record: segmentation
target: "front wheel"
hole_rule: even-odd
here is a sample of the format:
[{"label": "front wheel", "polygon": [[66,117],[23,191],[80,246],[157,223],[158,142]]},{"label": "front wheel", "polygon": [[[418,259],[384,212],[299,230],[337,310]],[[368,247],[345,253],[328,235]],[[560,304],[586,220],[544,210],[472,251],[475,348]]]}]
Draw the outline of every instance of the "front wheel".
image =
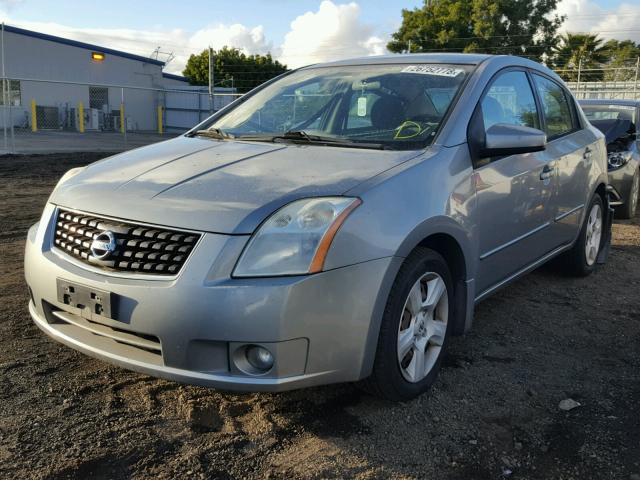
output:
[{"label": "front wheel", "polygon": [[362,383],[365,388],[376,395],[395,401],[409,400],[426,391],[436,379],[452,327],[453,310],[453,291],[450,271],[444,259],[437,253],[427,248],[418,248],[406,259],[399,272],[390,293],[382,321],[372,375]]},{"label": "front wheel", "polygon": [[572,249],[564,254],[565,264],[569,273],[578,276],[586,276],[593,272],[603,242],[604,220],[604,212],[603,201],[597,193],[593,198],[590,204],[581,230],[578,238]]}]

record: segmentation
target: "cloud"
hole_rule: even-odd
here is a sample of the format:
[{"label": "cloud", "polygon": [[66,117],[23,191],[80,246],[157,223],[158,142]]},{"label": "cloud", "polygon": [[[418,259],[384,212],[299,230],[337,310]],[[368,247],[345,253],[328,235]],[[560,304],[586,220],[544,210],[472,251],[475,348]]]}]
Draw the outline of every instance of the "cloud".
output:
[{"label": "cloud", "polygon": [[0,0],[0,10],[5,11],[9,11],[23,2],[23,0]]},{"label": "cloud", "polygon": [[239,49],[244,53],[249,55],[256,54],[265,54],[273,52],[273,44],[267,40],[262,26],[258,26],[251,28],[245,26],[241,24],[234,24],[230,25],[218,24],[218,25],[205,28],[197,31],[186,39],[185,44],[181,47],[173,45],[170,49],[174,51],[175,58],[166,70],[180,73],[186,64],[188,57],[191,53],[197,53],[209,47],[210,46],[215,49],[219,49],[225,46],[234,47]]},{"label": "cloud", "polygon": [[222,23],[214,27],[199,30],[192,35],[189,39],[189,47],[193,50],[198,51],[210,46],[217,49],[227,46],[232,46],[237,48],[248,54],[265,54],[273,50],[273,46],[271,42],[267,42],[265,36],[263,26],[258,26],[253,28],[249,28],[241,24],[235,24],[227,26]]},{"label": "cloud", "polygon": [[386,39],[370,25],[363,23],[360,17],[361,11],[357,3],[337,4],[330,0],[321,1],[317,11],[309,11],[295,18],[290,25],[290,30],[285,36],[282,45],[275,46],[267,37],[262,26],[248,26],[237,23],[228,25],[222,24],[211,25],[191,33],[180,29],[167,29],[161,28],[146,30],[103,28],[80,28],[52,22],[32,22],[13,19],[7,13],[12,5],[17,4],[23,0],[0,0],[0,9],[7,24],[124,51],[148,57],[160,45],[162,52],[172,52],[175,57],[166,68],[168,72],[181,73],[191,53],[197,53],[210,46],[217,49],[226,45],[238,48],[247,54],[271,54],[291,68],[307,64],[356,56],[376,55],[386,53]]},{"label": "cloud", "polygon": [[640,23],[640,4],[622,3],[614,10],[606,10],[591,0],[563,0],[558,6],[558,13],[567,15],[567,19],[563,25],[562,30],[566,32],[586,32],[597,33],[605,39],[616,39],[621,40],[630,39],[640,43],[640,31],[637,27]]},{"label": "cloud", "polygon": [[[220,24],[202,29],[190,34],[181,29],[164,29],[160,28],[153,30],[79,28],[51,22],[33,22],[7,19],[6,10],[3,16],[7,24],[27,29],[97,45],[149,57],[156,48],[160,47],[162,52],[173,53],[175,57],[167,67],[165,71],[181,74],[190,54],[197,53],[210,46],[217,49],[226,45],[238,48],[247,54],[265,54],[273,50],[272,43],[267,41],[262,25],[250,28],[237,24],[227,26]],[[160,60],[165,60],[166,56],[160,56]]]},{"label": "cloud", "polygon": [[[149,57],[159,45],[163,51],[175,51],[176,55],[180,55],[186,58],[189,51],[188,46],[189,36],[181,29],[136,30],[132,29],[90,28],[81,28],[50,22],[35,22],[23,21],[7,18],[5,13],[5,22],[10,25],[52,35],[75,40],[117,50],[120,50],[139,55]],[[182,69],[184,65],[176,67]]]},{"label": "cloud", "polygon": [[316,12],[309,11],[299,16],[291,22],[291,29],[285,36],[281,49],[280,60],[292,68],[306,64],[356,56],[372,55],[385,53],[386,49],[384,40],[374,35],[373,27],[362,22],[360,18],[360,8],[356,2],[345,4],[336,4],[329,0],[323,0]]}]

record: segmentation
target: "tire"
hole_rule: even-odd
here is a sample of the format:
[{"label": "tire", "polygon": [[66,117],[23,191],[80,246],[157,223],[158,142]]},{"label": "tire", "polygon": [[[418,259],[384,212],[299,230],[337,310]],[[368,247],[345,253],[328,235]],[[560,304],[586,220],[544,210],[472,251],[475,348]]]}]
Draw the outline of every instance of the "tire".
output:
[{"label": "tire", "polygon": [[[595,194],[588,208],[579,236],[571,250],[565,253],[562,258],[564,262],[565,271],[571,275],[581,277],[587,276],[593,272],[596,266],[598,253],[602,247],[602,243],[604,236],[604,205],[600,195]],[[595,225],[599,221],[599,229],[593,230],[593,212],[598,209],[600,213],[599,219],[595,218]],[[589,245],[589,253],[587,253],[587,246]]]},{"label": "tire", "polygon": [[[435,382],[453,326],[454,312],[453,284],[450,271],[443,257],[430,249],[419,247],[410,254],[401,267],[392,286],[382,319],[372,375],[361,383],[365,390],[377,396],[393,401],[404,401],[409,400],[425,392]],[[400,338],[406,352],[402,360],[399,358]],[[421,357],[423,369],[419,368]],[[418,353],[424,350],[424,356]]]},{"label": "tire", "polygon": [[640,194],[640,170],[636,170],[632,182],[628,197],[625,201],[624,204],[616,208],[616,217],[623,219],[630,219],[635,217]]}]

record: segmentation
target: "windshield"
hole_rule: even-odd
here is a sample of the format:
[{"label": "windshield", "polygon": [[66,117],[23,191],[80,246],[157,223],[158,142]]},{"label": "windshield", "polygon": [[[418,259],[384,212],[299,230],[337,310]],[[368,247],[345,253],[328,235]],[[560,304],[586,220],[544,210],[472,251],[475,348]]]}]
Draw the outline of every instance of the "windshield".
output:
[{"label": "windshield", "polygon": [[471,67],[456,65],[395,65],[376,65],[308,68],[294,72],[266,87],[218,119],[205,125],[202,129],[210,129],[238,138],[269,141],[282,137],[291,138],[293,133],[298,134],[296,139],[309,141],[330,140],[339,145],[350,143],[375,144],[394,149],[411,149],[422,148],[432,142],[445,115]]},{"label": "windshield", "polygon": [[633,125],[637,125],[636,112],[635,106],[596,104],[584,104],[581,105],[584,112],[589,121],[608,120],[629,120]]}]

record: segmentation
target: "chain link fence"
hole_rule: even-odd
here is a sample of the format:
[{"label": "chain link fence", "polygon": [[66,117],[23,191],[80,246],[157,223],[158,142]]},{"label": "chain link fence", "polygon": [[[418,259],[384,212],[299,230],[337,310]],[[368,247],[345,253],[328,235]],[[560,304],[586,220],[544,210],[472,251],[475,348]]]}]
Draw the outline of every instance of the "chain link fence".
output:
[{"label": "chain link fence", "polygon": [[593,82],[567,82],[567,85],[578,99],[621,99],[640,100],[640,83],[634,81],[630,82],[610,81],[597,81]]},{"label": "chain link fence", "polygon": [[[241,96],[232,89],[216,88],[213,95],[209,95],[207,87],[190,86],[178,89],[162,89],[120,85],[94,84],[24,78],[0,78],[0,127],[2,131],[0,153],[44,153],[78,151],[120,151],[160,141],[184,132]],[[609,72],[587,72],[583,70],[578,80],[566,82],[578,99],[640,99],[640,81],[636,78],[621,81]],[[603,77],[601,81],[581,80],[595,76]]]},{"label": "chain link fence", "polygon": [[585,68],[582,61],[570,68],[559,69],[555,70],[565,81],[574,94],[579,99],[623,99],[640,100],[640,58],[633,60],[628,60],[618,65],[591,65]]},{"label": "chain link fence", "polygon": [[122,85],[94,84],[24,78],[0,78],[0,127],[2,131],[2,141],[0,149],[4,153],[44,153],[70,151],[119,151],[163,140],[187,130],[241,96],[232,89],[217,88],[211,96],[205,87],[188,87],[177,89],[161,89]]}]

